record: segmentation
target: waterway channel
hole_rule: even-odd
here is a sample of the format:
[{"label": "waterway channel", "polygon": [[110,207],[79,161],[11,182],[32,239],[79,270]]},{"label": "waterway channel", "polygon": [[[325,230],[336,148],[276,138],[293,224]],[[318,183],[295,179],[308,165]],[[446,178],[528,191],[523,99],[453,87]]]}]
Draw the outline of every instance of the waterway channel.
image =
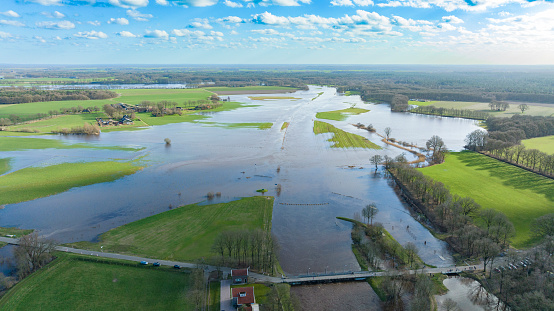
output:
[{"label": "waterway channel", "polygon": [[[208,192],[222,192],[222,197],[215,202],[256,195],[255,189],[265,188],[271,190],[266,194],[275,196],[272,230],[280,244],[280,263],[287,274],[299,274],[360,269],[351,251],[350,225],[334,218],[338,216],[352,217],[368,203],[375,202],[380,210],[376,218],[402,244],[413,241],[418,247],[421,258],[427,263],[437,266],[452,265],[452,258],[445,243],[435,238],[410,215],[404,202],[399,198],[380,169],[376,173],[368,158],[376,153],[393,157],[406,152],[382,143],[377,135],[353,127],[355,123],[371,124],[382,134],[385,127],[392,127],[392,137],[421,146],[433,135],[440,135],[451,150],[461,150],[466,134],[478,128],[474,121],[469,120],[391,112],[389,105],[364,103],[358,96],[340,96],[334,88],[311,86],[309,90],[286,94],[297,99],[253,100],[245,95],[232,95],[230,100],[257,105],[213,114],[207,121],[216,123],[181,123],[152,127],[144,130],[103,133],[97,137],[49,137],[76,143],[86,142],[101,145],[141,146],[146,149],[136,152],[74,149],[70,150],[56,149],[0,152],[0,158],[15,157],[14,169],[73,161],[142,158],[147,167],[135,174],[112,182],[76,188],[60,194],[27,202],[7,205],[0,212],[0,226],[38,229],[40,234],[64,242],[96,239],[98,235],[112,228],[165,211],[170,207],[204,201]],[[340,121],[322,120],[346,131],[364,136],[384,149],[380,150],[331,148],[330,134],[313,135],[313,122],[317,112],[344,109],[354,105],[371,111]],[[267,130],[217,127],[217,123],[236,123],[242,122],[273,122],[272,128]],[[291,122],[287,130],[281,130],[282,122]],[[164,141],[166,137],[172,140],[171,147],[166,147]],[[275,190],[278,184],[282,187],[279,196]]]}]

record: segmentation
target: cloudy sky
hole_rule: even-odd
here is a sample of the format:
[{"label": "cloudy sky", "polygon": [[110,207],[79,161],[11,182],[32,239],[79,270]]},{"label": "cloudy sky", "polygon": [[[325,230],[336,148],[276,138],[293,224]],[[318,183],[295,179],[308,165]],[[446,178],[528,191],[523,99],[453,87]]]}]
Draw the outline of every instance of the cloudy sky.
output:
[{"label": "cloudy sky", "polygon": [[554,0],[549,0],[0,0],[0,63],[19,64],[358,64],[554,64]]}]

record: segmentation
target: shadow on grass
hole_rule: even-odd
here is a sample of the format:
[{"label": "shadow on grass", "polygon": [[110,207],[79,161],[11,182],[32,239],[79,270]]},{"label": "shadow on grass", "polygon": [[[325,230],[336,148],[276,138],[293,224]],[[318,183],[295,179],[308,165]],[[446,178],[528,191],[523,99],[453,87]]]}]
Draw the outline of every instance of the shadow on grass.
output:
[{"label": "shadow on grass", "polygon": [[548,200],[554,202],[554,180],[550,179],[514,166],[486,156],[476,153],[468,151],[459,153],[458,157],[463,164],[477,170],[486,170],[492,176],[502,180],[503,185],[524,190],[530,190],[538,194],[545,195]]}]

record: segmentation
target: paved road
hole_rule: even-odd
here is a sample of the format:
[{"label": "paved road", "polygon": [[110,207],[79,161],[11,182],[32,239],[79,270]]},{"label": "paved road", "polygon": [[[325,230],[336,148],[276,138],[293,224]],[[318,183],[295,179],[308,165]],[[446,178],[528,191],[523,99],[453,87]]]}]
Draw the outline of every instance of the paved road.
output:
[{"label": "paved road", "polygon": [[[473,270],[474,266],[478,270],[483,270],[483,265],[442,268],[428,268],[416,270],[395,270],[380,272],[355,272],[346,274],[330,275],[315,275],[292,277],[274,277],[256,273],[249,272],[249,277],[257,281],[273,283],[304,283],[308,282],[349,280],[355,278],[362,278],[389,275],[399,275],[407,273],[413,274],[416,273],[444,273],[468,270]],[[178,265],[185,268],[198,268],[198,264],[184,262],[172,261],[111,253],[84,250],[62,246],[57,246],[55,250],[66,252],[108,258],[120,259],[138,262],[145,261],[149,263],[158,262],[162,265],[169,266]],[[0,241],[16,245],[19,243],[18,239],[0,237]],[[203,268],[207,271],[213,271],[219,269],[216,266],[204,265]],[[229,274],[231,269],[227,267],[219,267],[225,274]]]},{"label": "paved road", "polygon": [[234,311],[235,309],[232,305],[231,293],[230,290],[231,280],[223,280],[221,281],[220,290],[220,309],[223,311]]}]

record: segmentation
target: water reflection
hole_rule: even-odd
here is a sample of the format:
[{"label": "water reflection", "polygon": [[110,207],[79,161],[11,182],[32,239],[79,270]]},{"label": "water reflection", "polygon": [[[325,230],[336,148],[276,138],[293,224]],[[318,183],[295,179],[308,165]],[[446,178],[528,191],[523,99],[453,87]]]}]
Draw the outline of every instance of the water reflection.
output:
[{"label": "water reflection", "polygon": [[458,277],[449,277],[442,282],[449,290],[447,294],[440,296],[435,296],[440,310],[447,300],[450,299],[455,302],[460,310],[493,311],[508,310],[498,299],[497,297],[487,292],[485,288],[478,282],[470,278]]},{"label": "water reflection", "polygon": [[[255,189],[265,188],[271,190],[266,194],[276,196],[273,215],[273,231],[281,244],[280,260],[285,272],[293,274],[304,273],[309,267],[312,272],[360,270],[351,250],[350,224],[336,220],[336,216],[352,217],[368,203],[375,202],[380,210],[376,218],[402,244],[413,241],[419,248],[419,254],[425,262],[437,266],[446,266],[452,263],[446,244],[435,238],[411,217],[405,205],[381,173],[376,175],[368,159],[375,153],[394,157],[402,151],[382,143],[377,135],[352,127],[353,123],[373,124],[379,132],[389,125],[397,139],[422,145],[433,135],[439,134],[450,149],[460,149],[466,134],[477,128],[474,121],[413,115],[405,113],[391,113],[388,106],[362,103],[358,96],[337,96],[334,88],[312,88],[292,94],[301,100],[252,101],[246,96],[232,96],[231,100],[261,105],[213,114],[209,121],[225,123],[244,122],[274,122],[270,130],[218,128],[197,123],[181,123],[154,127],[141,131],[104,133],[90,142],[95,144],[145,146],[145,150],[137,153],[105,150],[64,150],[0,152],[0,157],[17,157],[16,166],[24,166],[30,163],[57,163],[55,159],[87,157],[100,160],[118,158],[130,159],[144,155],[149,166],[140,172],[113,182],[72,189],[64,193],[28,202],[9,205],[0,212],[0,226],[13,226],[38,229],[41,234],[62,242],[93,240],[100,234],[112,228],[167,210],[169,206],[178,206],[205,200],[208,192],[222,192],[221,200],[256,195]],[[346,121],[327,121],[340,128],[363,136],[384,147],[378,151],[355,149],[331,149],[327,140],[331,135],[313,135],[313,122],[316,112],[348,108],[354,104],[371,112],[349,117]],[[84,142],[81,136],[65,138],[55,136],[50,138]],[[173,141],[171,147],[166,149],[164,141],[167,136]],[[286,132],[281,130],[282,122],[291,122]],[[278,197],[276,184],[281,185]],[[313,100],[322,91],[322,95]]]}]

